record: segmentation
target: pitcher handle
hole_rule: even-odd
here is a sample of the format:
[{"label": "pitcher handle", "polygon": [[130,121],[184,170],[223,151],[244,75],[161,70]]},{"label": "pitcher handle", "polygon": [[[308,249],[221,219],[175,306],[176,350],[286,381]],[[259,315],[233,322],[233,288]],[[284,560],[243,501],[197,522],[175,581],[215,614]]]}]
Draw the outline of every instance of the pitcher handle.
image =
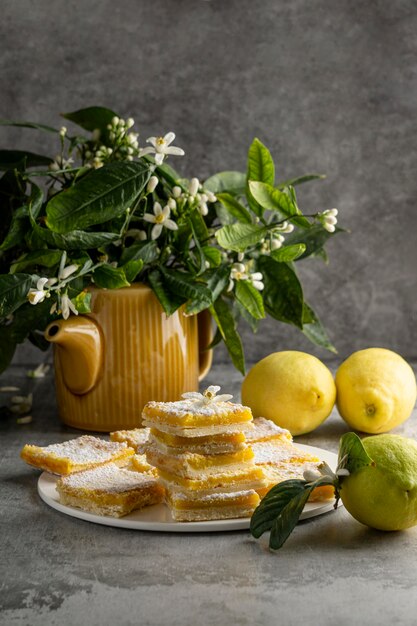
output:
[{"label": "pitcher handle", "polygon": [[208,350],[207,348],[210,344],[213,338],[212,323],[211,315],[207,309],[197,315],[198,327],[199,360],[199,381],[203,380],[209,371],[213,360],[213,349]]}]

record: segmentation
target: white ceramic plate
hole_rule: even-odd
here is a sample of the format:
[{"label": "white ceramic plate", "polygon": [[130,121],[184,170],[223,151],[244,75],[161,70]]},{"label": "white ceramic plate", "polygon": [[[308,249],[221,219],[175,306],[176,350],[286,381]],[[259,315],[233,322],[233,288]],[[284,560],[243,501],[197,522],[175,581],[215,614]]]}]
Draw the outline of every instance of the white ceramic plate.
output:
[{"label": "white ceramic plate", "polygon": [[[58,477],[44,471],[38,481],[38,492],[43,501],[51,507],[67,515],[94,523],[116,527],[139,530],[189,533],[190,532],[212,532],[242,530],[249,529],[250,518],[220,520],[196,522],[174,522],[168,508],[163,504],[151,506],[139,511],[135,511],[125,517],[119,518],[97,515],[72,507],[61,504],[55,486]],[[307,503],[300,518],[302,520],[323,514],[332,511],[334,500],[324,502]],[[325,462],[335,471],[337,464],[337,455],[331,452],[311,446],[297,444],[302,450],[318,457]]]}]

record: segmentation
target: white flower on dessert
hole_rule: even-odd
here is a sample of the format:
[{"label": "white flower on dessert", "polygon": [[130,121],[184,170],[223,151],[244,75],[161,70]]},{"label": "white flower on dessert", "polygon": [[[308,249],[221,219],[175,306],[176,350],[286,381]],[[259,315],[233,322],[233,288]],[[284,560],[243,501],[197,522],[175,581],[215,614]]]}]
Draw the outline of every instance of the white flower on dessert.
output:
[{"label": "white flower on dessert", "polygon": [[143,219],[148,222],[154,224],[151,233],[151,239],[153,240],[157,239],[160,235],[164,227],[170,230],[177,230],[178,228],[177,224],[173,220],[169,219],[170,213],[170,206],[165,206],[163,210],[159,202],[155,202],[153,206],[153,214],[149,213],[144,213]]},{"label": "white flower on dessert", "polygon": [[147,191],[148,193],[152,193],[155,189],[158,184],[159,181],[157,177],[155,176],[151,176],[148,182],[147,187]]},{"label": "white flower on dessert", "polygon": [[249,275],[246,271],[246,266],[242,263],[236,263],[232,265],[228,288],[227,291],[230,292],[234,287],[235,281],[244,280],[249,280]]},{"label": "white flower on dessert", "polygon": [[328,210],[324,211],[321,215],[321,221],[323,225],[324,229],[331,233],[335,232],[337,222],[337,218],[338,210],[335,208]]},{"label": "white flower on dessert", "polygon": [[258,291],[262,291],[264,289],[263,276],[261,272],[254,272],[249,275],[249,279],[252,284]]},{"label": "white flower on dessert", "polygon": [[35,305],[44,301],[45,298],[49,297],[49,292],[44,289],[50,279],[43,277],[39,278],[36,284],[36,288],[30,288],[27,294],[27,298],[31,304]]},{"label": "white flower on dessert", "polygon": [[175,138],[175,134],[173,132],[169,132],[163,137],[150,137],[145,141],[151,145],[140,150],[139,155],[141,157],[147,154],[154,154],[155,161],[157,165],[161,165],[166,155],[174,155],[181,156],[185,154],[181,148],[171,145]]},{"label": "white flower on dessert", "polygon": [[203,406],[212,403],[224,402],[228,401],[234,397],[229,394],[224,394],[216,395],[221,388],[220,386],[209,386],[202,394],[198,392],[187,392],[181,395],[185,399],[194,401],[198,405]]},{"label": "white flower on dessert", "polygon": [[78,312],[75,306],[67,294],[63,294],[60,300],[61,300],[60,304],[62,316],[64,320],[68,319],[69,316],[71,311],[74,315],[78,315]]}]

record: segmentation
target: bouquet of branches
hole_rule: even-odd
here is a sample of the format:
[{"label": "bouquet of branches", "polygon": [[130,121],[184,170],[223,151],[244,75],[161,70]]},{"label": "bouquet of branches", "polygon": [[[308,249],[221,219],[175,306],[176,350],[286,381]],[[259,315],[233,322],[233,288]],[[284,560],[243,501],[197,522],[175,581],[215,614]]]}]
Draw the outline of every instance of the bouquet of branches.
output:
[{"label": "bouquet of branches", "polygon": [[0,150],[0,202],[2,213],[0,228],[0,372],[8,366],[18,343],[28,339],[42,350],[48,347],[42,332],[57,317],[90,313],[91,288],[116,289],[127,287],[134,281],[146,284],[153,290],[166,314],[171,316],[180,306],[185,315],[194,315],[208,308],[217,326],[212,346],[224,341],[233,363],[240,372],[245,372],[244,352],[237,324],[240,317],[256,332],[260,320],[268,316],[300,328],[310,340],[330,350],[334,349],[317,315],[304,300],[302,286],[296,272],[295,262],[313,256],[325,256],[324,247],[328,239],[338,232],[336,208],[304,215],[297,204],[295,186],[323,176],[312,174],[280,182],[275,181],[274,161],[267,147],[256,138],[249,149],[247,172],[226,171],[215,174],[202,183],[195,177],[183,178],[166,162],[185,153],[174,145],[174,132],[148,139],[142,148],[132,119],[122,119],[113,111],[103,107],[89,107],[62,116],[82,129],[73,134],[64,126],[56,128],[40,124],[2,120],[0,124],[29,128],[56,135],[58,155],[50,157],[28,151]]}]

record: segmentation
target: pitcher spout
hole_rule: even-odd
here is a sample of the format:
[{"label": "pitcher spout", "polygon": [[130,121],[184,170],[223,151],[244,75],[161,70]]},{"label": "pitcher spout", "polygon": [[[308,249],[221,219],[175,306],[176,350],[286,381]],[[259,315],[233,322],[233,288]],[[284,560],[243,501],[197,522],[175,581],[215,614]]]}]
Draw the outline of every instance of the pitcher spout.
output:
[{"label": "pitcher spout", "polygon": [[70,317],[66,320],[61,319],[51,323],[45,330],[45,338],[56,346],[56,354],[65,384],[72,393],[79,395],[85,394],[93,389],[97,383],[101,375],[103,367],[103,354],[104,350],[102,334],[97,323],[85,316]]}]

